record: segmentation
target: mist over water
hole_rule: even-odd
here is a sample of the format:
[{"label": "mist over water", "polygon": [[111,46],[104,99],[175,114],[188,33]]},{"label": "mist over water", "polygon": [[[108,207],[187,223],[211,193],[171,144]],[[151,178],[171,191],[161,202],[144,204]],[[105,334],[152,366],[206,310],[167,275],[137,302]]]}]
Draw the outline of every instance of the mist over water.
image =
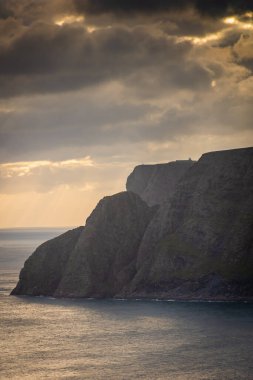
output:
[{"label": "mist over water", "polygon": [[69,300],[38,297],[17,297],[8,295],[17,282],[19,272],[25,260],[40,243],[64,231],[54,229],[21,229],[17,230],[0,230],[0,379],[163,379],[189,380],[216,379],[251,379],[253,371],[252,357],[253,347],[253,304],[237,303],[211,303],[104,300]]}]

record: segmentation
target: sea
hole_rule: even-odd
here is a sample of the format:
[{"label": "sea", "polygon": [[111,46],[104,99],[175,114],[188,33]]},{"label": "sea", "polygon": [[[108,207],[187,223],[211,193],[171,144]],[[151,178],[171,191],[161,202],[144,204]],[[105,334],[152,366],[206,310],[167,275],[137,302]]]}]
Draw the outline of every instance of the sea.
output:
[{"label": "sea", "polygon": [[162,301],[156,300],[134,300],[56,299],[49,297],[9,296],[18,280],[19,272],[25,261],[38,245],[47,240],[64,232],[67,229],[31,228],[29,229],[10,229],[0,230],[0,379],[57,379],[132,380],[136,379],[161,380],[167,379],[176,380],[226,380],[253,379],[253,303],[213,302],[177,302],[173,300]]}]

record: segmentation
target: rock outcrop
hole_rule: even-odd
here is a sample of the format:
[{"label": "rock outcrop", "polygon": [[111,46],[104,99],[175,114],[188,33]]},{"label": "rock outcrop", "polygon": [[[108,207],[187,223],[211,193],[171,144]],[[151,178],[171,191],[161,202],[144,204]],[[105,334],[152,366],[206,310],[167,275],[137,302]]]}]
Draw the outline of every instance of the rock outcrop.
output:
[{"label": "rock outcrop", "polygon": [[188,160],[180,160],[164,164],[146,165],[140,165],[136,167],[127,179],[126,187],[127,191],[132,191],[136,193],[149,205],[160,205],[170,200],[175,191],[178,181],[195,162],[190,159]]},{"label": "rock outcrop", "polygon": [[169,205],[164,204],[159,210],[145,232],[137,257],[137,274],[127,290],[126,294],[142,296],[153,296],[179,298],[217,298],[253,297],[253,149],[234,150],[209,153],[202,156],[198,162],[191,167],[178,183],[177,190],[174,194]]},{"label": "rock outcrop", "polygon": [[136,254],[147,226],[151,220],[157,208],[150,208],[137,194],[131,192],[124,192],[103,198],[87,220],[85,228],[79,227],[41,245],[27,261],[20,274],[20,281],[11,294],[48,295],[67,297],[111,297],[120,291],[125,284],[130,282],[135,273]]},{"label": "rock outcrop", "polygon": [[26,262],[20,274],[20,280],[12,294],[51,295],[62,297],[130,297],[228,300],[253,299],[253,148],[205,153],[198,162],[186,161],[178,161],[168,164],[138,166],[128,178],[127,187],[128,191],[101,200],[87,221],[85,227],[79,227],[41,245]]},{"label": "rock outcrop", "polygon": [[68,260],[74,249],[77,241],[84,229],[84,227],[79,227],[63,234],[40,245],[30,257],[26,261],[24,267],[20,272],[19,281],[16,287],[12,292],[12,294],[29,295],[53,295],[57,288],[65,270]]}]

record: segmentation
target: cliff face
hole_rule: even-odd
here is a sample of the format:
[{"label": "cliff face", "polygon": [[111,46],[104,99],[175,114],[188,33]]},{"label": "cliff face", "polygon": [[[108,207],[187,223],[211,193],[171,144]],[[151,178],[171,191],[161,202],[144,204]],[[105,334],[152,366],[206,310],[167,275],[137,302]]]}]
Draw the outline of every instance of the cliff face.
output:
[{"label": "cliff face", "polygon": [[127,179],[126,187],[128,191],[132,191],[138,194],[150,206],[159,204],[159,205],[170,200],[175,191],[178,181],[195,162],[191,160],[182,160],[164,164],[148,165],[141,165],[136,167]]},{"label": "cliff face", "polygon": [[138,195],[131,192],[123,192],[110,197],[105,197],[97,206],[88,219],[84,230],[78,240],[55,294],[57,296],[90,297],[111,297],[120,292],[123,286],[131,281],[135,272],[136,252],[137,252],[146,228],[153,216],[155,210],[147,206]]},{"label": "cliff face", "polygon": [[179,161],[168,164],[138,166],[128,178],[127,189],[134,191],[140,195],[130,191],[103,198],[88,219],[85,227],[81,227],[41,245],[27,261],[20,274],[20,280],[12,294],[50,295],[72,297],[140,297],[190,299],[194,298],[207,299],[253,299],[253,148],[205,153],[196,164],[191,161]]},{"label": "cliff face", "polygon": [[59,236],[40,245],[30,257],[26,261],[24,267],[20,272],[19,281],[12,294],[27,295],[53,295],[63,275],[66,265],[80,235],[83,231],[84,227],[80,227],[73,230],[71,230]]},{"label": "cliff face", "polygon": [[135,272],[136,255],[145,230],[155,211],[155,208],[150,208],[138,195],[131,192],[123,192],[110,197],[106,197],[100,201],[95,209],[87,220],[85,228],[81,227],[60,236],[41,245],[27,261],[21,272],[19,283],[11,294],[47,295],[73,297],[111,297],[120,291],[125,284],[130,282]]},{"label": "cliff face", "polygon": [[137,264],[137,273],[126,293],[142,295],[156,295],[169,297],[226,298],[237,296],[253,296],[253,192],[253,149],[236,150],[204,154],[198,162],[188,170],[184,177],[180,180],[170,204],[161,208],[146,230],[138,253]]}]

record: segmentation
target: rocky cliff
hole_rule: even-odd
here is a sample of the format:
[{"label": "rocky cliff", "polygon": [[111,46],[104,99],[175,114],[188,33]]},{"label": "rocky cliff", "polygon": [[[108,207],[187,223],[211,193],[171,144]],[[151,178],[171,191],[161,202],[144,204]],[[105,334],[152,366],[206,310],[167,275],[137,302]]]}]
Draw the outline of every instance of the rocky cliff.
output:
[{"label": "rocky cliff", "polygon": [[42,295],[49,295],[65,297],[111,297],[120,292],[123,286],[131,281],[135,273],[136,255],[144,233],[156,210],[155,206],[151,208],[136,194],[132,192],[123,192],[112,196],[106,197],[101,200],[86,222],[86,226],[68,232],[41,245],[26,262],[20,274],[20,280],[12,294]]},{"label": "rocky cliff", "polygon": [[229,299],[253,296],[253,149],[240,149],[236,150],[208,153],[202,156],[199,161],[190,168],[178,183],[177,189],[168,205],[164,204],[158,211],[146,230],[137,257],[137,273],[131,284],[126,290],[126,294],[155,297],[190,298]]},{"label": "rocky cliff", "polygon": [[186,161],[178,161],[167,164],[138,166],[127,179],[127,191],[101,200],[87,221],[86,226],[77,228],[41,245],[26,262],[20,274],[20,280],[12,294],[47,295],[70,297],[136,297],[190,299],[253,299],[253,148],[245,148],[204,154],[198,162]]},{"label": "rocky cliff", "polygon": [[171,197],[174,193],[179,180],[194,163],[191,159],[187,160],[180,160],[164,164],[148,165],[140,165],[136,167],[127,179],[126,187],[127,191],[132,191],[136,193],[149,205],[160,205],[165,202],[169,201]]}]

